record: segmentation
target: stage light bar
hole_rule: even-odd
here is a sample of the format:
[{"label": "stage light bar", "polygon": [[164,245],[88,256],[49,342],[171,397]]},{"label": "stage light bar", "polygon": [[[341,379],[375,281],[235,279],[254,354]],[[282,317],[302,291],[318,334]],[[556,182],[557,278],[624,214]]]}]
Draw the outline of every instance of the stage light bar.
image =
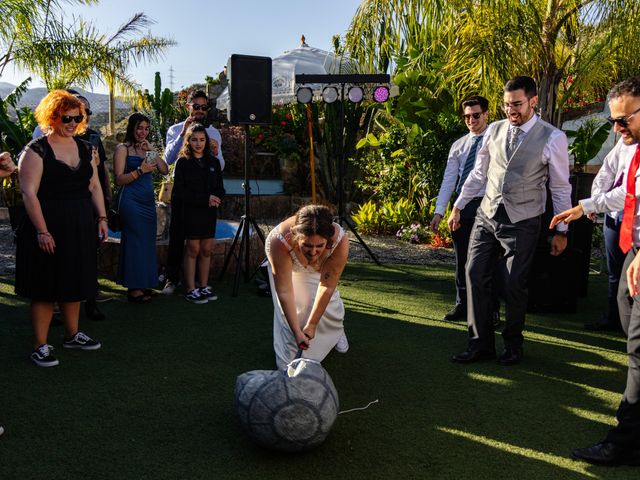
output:
[{"label": "stage light bar", "polygon": [[313,97],[313,94],[311,88],[307,87],[302,87],[297,89],[296,95],[297,101],[302,104],[307,104],[311,102]]},{"label": "stage light bar", "polygon": [[379,85],[374,88],[373,94],[373,98],[376,102],[380,103],[384,103],[388,100],[390,96],[390,92],[388,87],[383,85]]},{"label": "stage light bar", "polygon": [[338,91],[336,87],[332,86],[326,86],[322,91],[322,98],[324,102],[329,104],[334,102],[337,101],[339,94],[338,96]]},{"label": "stage light bar", "polygon": [[351,86],[348,91],[348,99],[353,103],[358,103],[362,101],[364,97],[364,92],[361,86]]}]

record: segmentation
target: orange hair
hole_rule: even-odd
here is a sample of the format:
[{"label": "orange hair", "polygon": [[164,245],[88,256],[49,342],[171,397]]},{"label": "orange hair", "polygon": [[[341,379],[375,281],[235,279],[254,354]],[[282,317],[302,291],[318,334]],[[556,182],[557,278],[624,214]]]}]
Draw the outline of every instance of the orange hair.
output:
[{"label": "orange hair", "polygon": [[36,108],[35,112],[35,116],[41,129],[45,133],[49,133],[53,128],[54,123],[66,112],[73,109],[79,109],[80,113],[84,117],[83,121],[77,124],[76,134],[81,134],[85,132],[87,128],[87,118],[84,104],[80,99],[64,90],[58,89],[50,92],[42,99]]}]

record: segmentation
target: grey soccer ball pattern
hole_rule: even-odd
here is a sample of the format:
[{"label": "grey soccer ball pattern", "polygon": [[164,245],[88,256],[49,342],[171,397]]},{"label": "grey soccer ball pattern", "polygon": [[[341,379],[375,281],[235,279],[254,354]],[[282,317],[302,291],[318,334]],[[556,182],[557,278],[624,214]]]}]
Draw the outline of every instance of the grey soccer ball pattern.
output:
[{"label": "grey soccer ball pattern", "polygon": [[326,438],[336,419],[339,408],[338,394],[329,375],[318,362],[308,362],[302,374],[292,377],[287,376],[286,372],[261,370],[247,372],[237,377],[235,393],[235,405],[242,426],[251,438],[264,447],[286,451],[300,451],[310,449],[322,443]]}]

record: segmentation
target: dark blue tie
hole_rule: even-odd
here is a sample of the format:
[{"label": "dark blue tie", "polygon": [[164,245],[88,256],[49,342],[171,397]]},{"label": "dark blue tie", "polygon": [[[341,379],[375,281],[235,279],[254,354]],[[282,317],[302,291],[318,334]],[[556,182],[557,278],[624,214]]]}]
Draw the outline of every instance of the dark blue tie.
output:
[{"label": "dark blue tie", "polygon": [[472,170],[474,166],[479,142],[482,138],[481,136],[477,136],[473,138],[473,139],[471,148],[466,159],[464,167],[455,191],[457,195],[459,194],[469,174]]}]

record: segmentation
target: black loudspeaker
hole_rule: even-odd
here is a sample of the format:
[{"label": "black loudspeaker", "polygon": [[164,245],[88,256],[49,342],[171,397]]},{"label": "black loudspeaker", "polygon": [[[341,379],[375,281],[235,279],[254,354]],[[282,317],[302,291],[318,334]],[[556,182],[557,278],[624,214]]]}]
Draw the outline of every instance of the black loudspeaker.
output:
[{"label": "black loudspeaker", "polygon": [[231,123],[242,124],[255,124],[270,125],[272,121],[272,60],[268,57],[262,57],[234,54],[229,58],[228,69],[230,100],[228,111],[228,118]]}]

